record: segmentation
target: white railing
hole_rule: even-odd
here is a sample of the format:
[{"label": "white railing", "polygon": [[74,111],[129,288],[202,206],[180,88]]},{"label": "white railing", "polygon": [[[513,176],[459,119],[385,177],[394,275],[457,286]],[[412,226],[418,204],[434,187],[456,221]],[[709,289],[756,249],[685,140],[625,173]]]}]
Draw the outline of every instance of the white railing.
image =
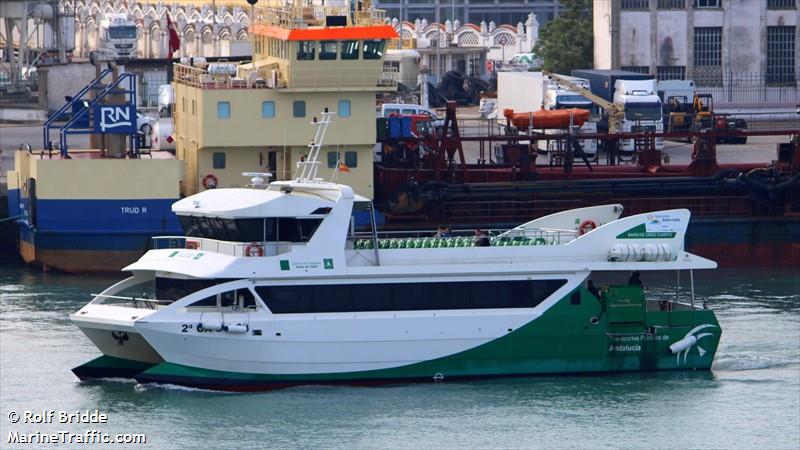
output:
[{"label": "white railing", "polygon": [[263,242],[238,242],[224,241],[206,238],[179,236],[159,236],[152,238],[152,249],[173,249],[177,250],[184,249],[198,250],[226,255],[236,257],[248,257],[273,256],[291,251],[291,243]]},{"label": "white railing", "polygon": [[157,309],[162,306],[166,306],[174,302],[171,300],[164,300],[152,299],[144,295],[139,297],[133,296],[124,296],[101,294],[91,294],[94,300],[101,300],[97,303],[108,305],[128,306],[129,307],[143,309]]}]

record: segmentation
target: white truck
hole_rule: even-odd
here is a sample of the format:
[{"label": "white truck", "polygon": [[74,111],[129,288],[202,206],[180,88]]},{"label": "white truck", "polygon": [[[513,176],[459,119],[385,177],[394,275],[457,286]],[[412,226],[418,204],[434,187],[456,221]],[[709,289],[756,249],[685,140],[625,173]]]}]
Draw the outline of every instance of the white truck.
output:
[{"label": "white truck", "polygon": [[[513,109],[516,113],[535,112],[543,109],[552,110],[574,108],[591,110],[593,106],[592,102],[580,95],[567,89],[554,80],[549,79],[541,72],[498,72],[497,115],[498,121],[503,121],[503,109]],[[584,151],[591,159],[597,155],[597,139],[583,139],[579,142]],[[589,120],[579,129],[579,133],[597,133],[597,122]],[[585,79],[561,75],[581,87],[589,88],[589,82]],[[554,150],[558,141],[547,141],[547,150]],[[546,133],[561,133],[561,130],[545,130]]]},{"label": "white truck", "polygon": [[97,37],[98,41],[97,48],[101,55],[105,59],[128,59],[138,57],[137,42],[138,35],[135,22],[132,15],[121,13],[103,13],[99,20]]},{"label": "white truck", "polygon": [[[649,131],[663,133],[662,108],[662,103],[656,91],[656,81],[652,79],[648,80],[633,80],[619,79],[615,81],[613,103],[624,105],[625,115],[620,132],[634,132]],[[624,153],[632,153],[635,149],[634,139],[622,139],[620,143],[619,150]],[[663,150],[663,138],[655,138],[656,149]]]}]

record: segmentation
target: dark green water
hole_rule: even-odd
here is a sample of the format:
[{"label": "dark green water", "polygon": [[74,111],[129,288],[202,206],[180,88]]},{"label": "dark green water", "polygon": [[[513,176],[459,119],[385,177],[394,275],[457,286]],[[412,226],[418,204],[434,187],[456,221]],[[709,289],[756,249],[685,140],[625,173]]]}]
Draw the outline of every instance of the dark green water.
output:
[{"label": "dark green water", "polygon": [[[112,448],[273,448],[282,447],[393,448],[741,448],[800,449],[800,273],[783,270],[716,271],[697,275],[698,294],[716,310],[724,332],[713,371],[568,377],[542,377],[474,382],[407,385],[373,388],[343,387],[303,387],[256,394],[228,394],[172,387],[142,386],[127,380],[86,384],[78,382],[69,369],[99,355],[92,345],[66,317],[89,300],[88,294],[98,292],[116,279],[44,274],[11,265],[0,266],[0,448],[59,448],[63,445],[8,445],[9,432],[102,431],[108,433],[144,433],[148,444],[135,446],[116,445]],[[10,424],[9,412],[98,409],[109,416],[108,424]],[[670,289],[671,278],[644,279],[650,290]],[[76,448],[105,448],[77,444]]]}]

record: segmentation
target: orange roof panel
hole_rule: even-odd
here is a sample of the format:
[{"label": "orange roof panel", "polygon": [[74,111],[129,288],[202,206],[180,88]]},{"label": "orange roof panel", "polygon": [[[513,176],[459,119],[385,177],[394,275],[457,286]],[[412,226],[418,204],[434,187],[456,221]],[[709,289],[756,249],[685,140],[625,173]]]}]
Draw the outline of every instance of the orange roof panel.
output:
[{"label": "orange roof panel", "polygon": [[258,24],[254,24],[253,30],[255,34],[263,35],[284,40],[293,41],[299,41],[308,40],[312,41],[331,40],[352,40],[375,39],[393,39],[399,37],[393,27],[388,25],[374,26],[332,28],[296,29],[286,29],[277,27]]}]

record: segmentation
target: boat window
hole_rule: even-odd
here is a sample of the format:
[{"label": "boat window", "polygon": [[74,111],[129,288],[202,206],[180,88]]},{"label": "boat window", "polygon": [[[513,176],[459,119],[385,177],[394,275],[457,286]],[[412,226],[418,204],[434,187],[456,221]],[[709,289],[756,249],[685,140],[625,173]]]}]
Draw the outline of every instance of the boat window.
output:
[{"label": "boat window", "polygon": [[179,215],[177,216],[186,236],[195,237],[200,237],[200,230],[195,217]]},{"label": "boat window", "polygon": [[306,115],[306,105],[305,101],[299,100],[295,100],[297,101],[293,101],[293,116],[298,118],[305,117]]},{"label": "boat window", "polygon": [[541,303],[567,282],[563,279],[549,280],[481,281],[469,282],[389,283],[338,285],[286,286],[257,286],[256,291],[274,314],[302,313],[351,312],[420,310],[446,310],[508,308],[531,308]]},{"label": "boat window", "polygon": [[[194,216],[178,216],[180,222],[186,236],[240,242],[256,242],[265,241],[264,236],[265,228],[264,223],[265,219],[255,218],[234,219],[226,218],[210,218]],[[274,231],[270,238],[265,240],[274,240]],[[269,221],[274,221],[274,219],[266,219]]]},{"label": "boat window", "polygon": [[315,58],[316,41],[298,41],[297,60],[301,61],[308,60],[314,60]]},{"label": "boat window", "polygon": [[392,114],[397,114],[401,111],[399,109],[395,108],[386,108],[384,111],[384,117],[388,117]]},{"label": "boat window", "polygon": [[274,118],[275,116],[275,102],[273,101],[265,101],[263,102],[262,103],[262,118]]},{"label": "boat window", "polygon": [[341,46],[341,60],[357,60],[359,56],[359,49],[360,45],[359,41],[342,41]]},{"label": "boat window", "polygon": [[334,151],[330,151],[328,152],[327,153],[327,167],[330,168],[335,168],[337,165],[339,154],[339,152]]},{"label": "boat window", "polygon": [[320,46],[319,60],[335,60],[337,53],[337,41],[321,41]]},{"label": "boat window", "polygon": [[237,242],[274,242],[278,241],[291,242],[307,242],[311,238],[323,219],[319,218],[253,218],[237,219],[194,216],[178,216],[186,236]]},{"label": "boat window", "polygon": [[212,156],[212,163],[213,169],[224,169],[226,164],[226,154],[223,152],[214,152]]},{"label": "boat window", "polygon": [[344,153],[345,159],[344,161],[345,165],[349,168],[353,168],[357,167],[358,163],[357,155],[358,157],[358,155],[356,151],[347,151],[345,152]]},{"label": "boat window", "polygon": [[295,218],[278,218],[278,241],[299,242],[307,242],[312,236],[323,219],[311,218],[305,218],[301,219]]},{"label": "boat window", "polygon": [[178,300],[190,294],[214,285],[230,281],[232,279],[180,279],[174,278],[156,277],[155,282],[156,294],[156,298],[160,300]]},{"label": "boat window", "polygon": [[366,60],[377,60],[383,58],[383,53],[385,44],[384,40],[377,39],[375,40],[365,40],[364,43],[363,58]]},{"label": "boat window", "polygon": [[[217,103],[217,115],[219,119],[229,119],[231,115],[230,102],[225,101],[221,101]],[[185,110],[185,104],[184,107]]]},{"label": "boat window", "polygon": [[344,99],[338,101],[337,110],[339,117],[350,117],[351,113],[351,104],[350,100]]},{"label": "boat window", "polygon": [[188,308],[224,308],[233,310],[252,309],[256,308],[255,298],[251,291],[246,287],[241,289],[233,290],[215,294],[195,302],[188,306]]}]

